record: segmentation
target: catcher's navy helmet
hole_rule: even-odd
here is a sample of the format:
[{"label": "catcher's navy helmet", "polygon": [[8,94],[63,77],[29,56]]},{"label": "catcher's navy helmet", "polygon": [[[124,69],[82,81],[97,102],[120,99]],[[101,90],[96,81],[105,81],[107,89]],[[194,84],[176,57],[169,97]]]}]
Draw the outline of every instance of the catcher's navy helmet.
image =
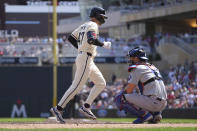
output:
[{"label": "catcher's navy helmet", "polygon": [[105,10],[103,8],[99,7],[95,7],[91,9],[90,16],[88,17],[94,17],[98,20],[100,20],[98,21],[102,23],[101,24],[105,23],[105,20],[103,20],[108,18],[105,14]]},{"label": "catcher's navy helmet", "polygon": [[131,57],[138,57],[140,59],[144,60],[148,60],[147,56],[146,58],[146,53],[145,52],[142,48],[138,47],[137,47],[133,49],[128,52],[128,56]]}]

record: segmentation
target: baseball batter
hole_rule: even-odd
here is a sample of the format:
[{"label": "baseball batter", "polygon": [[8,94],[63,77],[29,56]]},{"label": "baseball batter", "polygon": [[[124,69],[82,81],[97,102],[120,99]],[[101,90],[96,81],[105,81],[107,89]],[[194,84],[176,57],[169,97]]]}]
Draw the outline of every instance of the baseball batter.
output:
[{"label": "baseball batter", "polygon": [[[118,108],[132,114],[136,115],[138,118],[132,123],[136,124],[143,123],[147,121],[150,123],[158,123],[162,118],[161,114],[162,110],[166,107],[167,103],[166,101],[167,97],[165,86],[163,82],[162,77],[159,71],[154,65],[147,62],[148,59],[143,49],[138,47],[129,51],[128,54],[130,65],[128,70],[130,73],[127,87],[116,96],[115,101]],[[135,87],[138,87],[140,94],[138,93],[132,93]]]},{"label": "baseball batter", "polygon": [[99,95],[106,86],[106,83],[104,78],[102,74],[95,64],[94,62],[94,58],[97,54],[96,50],[97,46],[100,46],[105,48],[110,49],[111,45],[111,42],[100,42],[98,39],[99,32],[98,27],[99,26],[105,23],[105,19],[107,19],[107,17],[105,14],[105,9],[96,7],[91,10],[90,16],[91,20],[90,21],[83,24],[73,31],[71,35],[70,35],[68,39],[74,47],[78,49],[78,54],[76,60],[76,70],[74,79],[71,86],[69,88],[65,93],[61,100],[59,102],[57,106],[52,108],[50,110],[54,116],[55,116],[57,121],[61,123],[65,123],[64,119],[62,117],[62,112],[64,108],[65,108],[67,104],[82,88],[82,87],[86,82],[88,78],[93,81],[95,85],[92,89],[84,105],[79,109],[80,113],[84,114],[85,116],[89,118],[96,119],[96,117],[91,111],[90,107],[95,98]]}]

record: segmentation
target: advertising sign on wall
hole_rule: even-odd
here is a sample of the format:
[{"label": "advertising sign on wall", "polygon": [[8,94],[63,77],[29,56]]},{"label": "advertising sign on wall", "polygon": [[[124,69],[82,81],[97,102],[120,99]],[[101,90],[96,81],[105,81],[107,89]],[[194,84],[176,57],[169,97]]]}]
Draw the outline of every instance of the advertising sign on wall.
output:
[{"label": "advertising sign on wall", "polygon": [[[127,63],[127,61],[125,57],[95,57],[94,60],[95,63],[115,63],[119,64],[120,63]],[[59,60],[60,64],[65,64],[74,63],[76,58],[74,57],[60,57]]]}]

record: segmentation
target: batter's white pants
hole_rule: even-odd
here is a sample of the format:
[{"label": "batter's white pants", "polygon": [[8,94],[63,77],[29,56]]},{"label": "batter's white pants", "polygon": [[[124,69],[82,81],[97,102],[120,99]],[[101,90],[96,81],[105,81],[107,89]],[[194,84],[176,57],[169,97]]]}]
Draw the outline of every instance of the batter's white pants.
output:
[{"label": "batter's white pants", "polygon": [[106,83],[104,78],[102,74],[98,68],[95,64],[91,55],[90,57],[86,52],[83,52],[79,53],[76,59],[76,70],[74,79],[71,86],[69,88],[59,102],[58,105],[62,107],[63,108],[65,108],[66,104],[79,92],[80,92],[83,86],[86,82],[89,77],[90,79],[90,80],[94,82],[95,86],[92,88],[90,93],[86,101],[86,103],[90,104],[91,105],[94,100],[102,91],[106,86]]}]

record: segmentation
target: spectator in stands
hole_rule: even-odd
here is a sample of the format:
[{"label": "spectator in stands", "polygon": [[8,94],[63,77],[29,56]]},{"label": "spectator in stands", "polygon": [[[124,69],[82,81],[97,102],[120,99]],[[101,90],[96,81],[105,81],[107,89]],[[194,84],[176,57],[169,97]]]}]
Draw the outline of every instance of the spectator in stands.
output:
[{"label": "spectator in stands", "polygon": [[111,77],[112,83],[113,85],[116,79],[117,78],[115,74],[113,73]]},{"label": "spectator in stands", "polygon": [[0,56],[3,56],[4,54],[3,49],[0,49]]}]

